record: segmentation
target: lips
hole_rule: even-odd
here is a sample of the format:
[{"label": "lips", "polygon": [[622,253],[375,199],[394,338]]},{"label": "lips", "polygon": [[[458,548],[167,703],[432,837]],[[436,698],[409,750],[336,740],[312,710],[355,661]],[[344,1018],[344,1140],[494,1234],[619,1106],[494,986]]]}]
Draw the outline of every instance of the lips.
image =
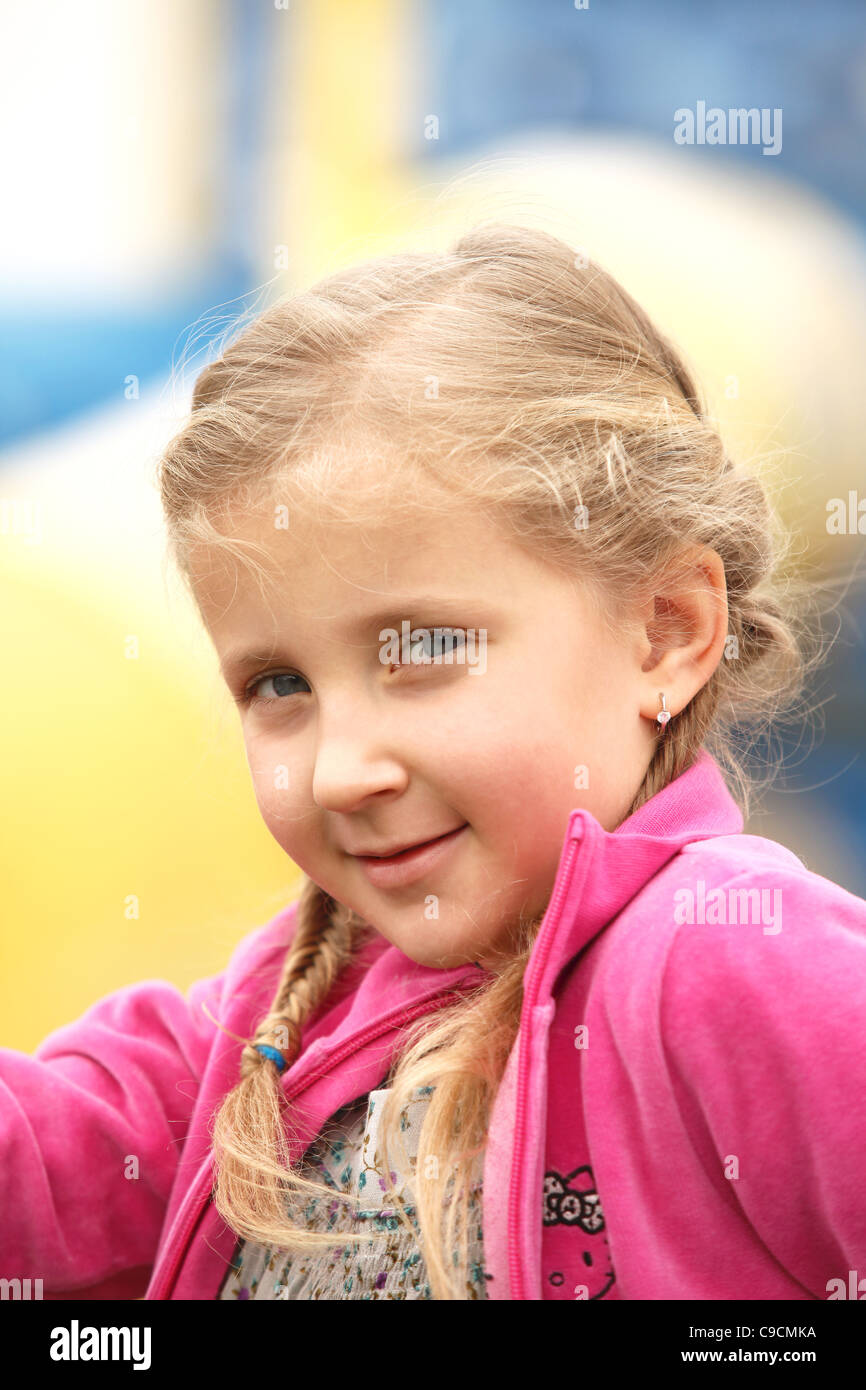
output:
[{"label": "lips", "polygon": [[389,856],[355,856],[362,873],[374,887],[385,889],[401,889],[441,870],[458,851],[458,846],[466,842],[464,832],[468,830],[468,825],[464,824],[435,838],[417,843]]},{"label": "lips", "polygon": [[354,857],[365,859],[391,859],[409,851],[419,849],[451,834],[463,827],[459,826],[453,829],[425,839],[407,843],[399,847],[384,851],[357,852]]}]

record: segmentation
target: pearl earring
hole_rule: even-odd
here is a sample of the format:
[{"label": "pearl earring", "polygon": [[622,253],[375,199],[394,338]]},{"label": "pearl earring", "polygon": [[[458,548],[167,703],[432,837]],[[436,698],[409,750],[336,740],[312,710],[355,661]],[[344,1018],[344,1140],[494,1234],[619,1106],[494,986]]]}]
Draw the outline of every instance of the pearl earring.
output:
[{"label": "pearl earring", "polygon": [[671,712],[667,709],[665,696],[663,692],[659,692],[659,699],[661,703],[661,707],[656,716],[657,721],[661,727],[663,733],[671,717]]}]

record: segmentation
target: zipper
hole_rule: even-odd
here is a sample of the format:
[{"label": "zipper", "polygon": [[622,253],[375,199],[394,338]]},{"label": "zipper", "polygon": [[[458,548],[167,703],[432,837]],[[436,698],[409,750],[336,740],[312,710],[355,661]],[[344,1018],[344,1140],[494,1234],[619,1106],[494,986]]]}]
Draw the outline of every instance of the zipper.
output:
[{"label": "zipper", "polygon": [[[407,1008],[395,1011],[348,1039],[330,1056],[301,1081],[294,1089],[289,1083],[282,1089],[285,1100],[294,1099],[347,1057],[380,1035],[427,1012],[431,1013],[453,1002],[453,996],[460,993],[459,986],[440,996],[431,996]],[[185,1257],[193,1232],[209,1202],[213,1176],[210,1156],[189,1199],[189,1210],[176,1239],[176,1252],[168,1269],[163,1272],[158,1284],[150,1296],[150,1301],[163,1300],[175,1281],[178,1270]]]},{"label": "zipper", "polygon": [[[537,942],[538,953],[534,962],[531,975],[525,982],[521,1024],[521,1033],[515,1111],[515,1125],[508,1209],[508,1249],[510,1286],[513,1300],[525,1299],[521,1255],[518,1242],[520,1181],[524,1158],[525,1118],[529,1064],[530,1032],[529,1026],[539,990],[539,983],[552,948],[571,874],[571,868],[580,840],[574,839],[569,846],[560,880],[549,905],[550,915],[543,937]],[[523,1027],[524,1018],[527,1026]]]}]

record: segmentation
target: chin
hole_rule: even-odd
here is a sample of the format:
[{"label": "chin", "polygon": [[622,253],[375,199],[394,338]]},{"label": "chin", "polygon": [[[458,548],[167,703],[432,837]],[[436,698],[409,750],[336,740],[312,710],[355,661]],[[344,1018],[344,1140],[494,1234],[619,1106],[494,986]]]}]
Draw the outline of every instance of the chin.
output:
[{"label": "chin", "polygon": [[464,949],[443,947],[425,946],[417,942],[411,943],[396,942],[400,950],[408,957],[421,966],[445,971],[473,963],[477,958],[470,947]]}]

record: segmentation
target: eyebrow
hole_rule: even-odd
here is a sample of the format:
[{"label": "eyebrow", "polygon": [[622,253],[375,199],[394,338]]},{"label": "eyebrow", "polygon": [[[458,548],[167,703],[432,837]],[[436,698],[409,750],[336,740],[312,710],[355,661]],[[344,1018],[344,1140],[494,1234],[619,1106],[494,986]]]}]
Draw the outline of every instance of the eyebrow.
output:
[{"label": "eyebrow", "polygon": [[[398,607],[391,603],[386,607],[370,613],[354,614],[343,624],[342,635],[347,637],[356,632],[380,630],[384,627],[395,627],[399,632],[402,621],[407,620],[414,626],[417,621],[409,617],[410,613],[425,608],[442,610],[451,609],[454,613],[468,609],[479,609],[489,607],[489,599],[475,598],[468,596],[431,595],[419,594],[407,599]],[[269,654],[243,646],[229,650],[219,665],[224,677],[239,676],[275,658],[281,644],[277,641]]]}]

